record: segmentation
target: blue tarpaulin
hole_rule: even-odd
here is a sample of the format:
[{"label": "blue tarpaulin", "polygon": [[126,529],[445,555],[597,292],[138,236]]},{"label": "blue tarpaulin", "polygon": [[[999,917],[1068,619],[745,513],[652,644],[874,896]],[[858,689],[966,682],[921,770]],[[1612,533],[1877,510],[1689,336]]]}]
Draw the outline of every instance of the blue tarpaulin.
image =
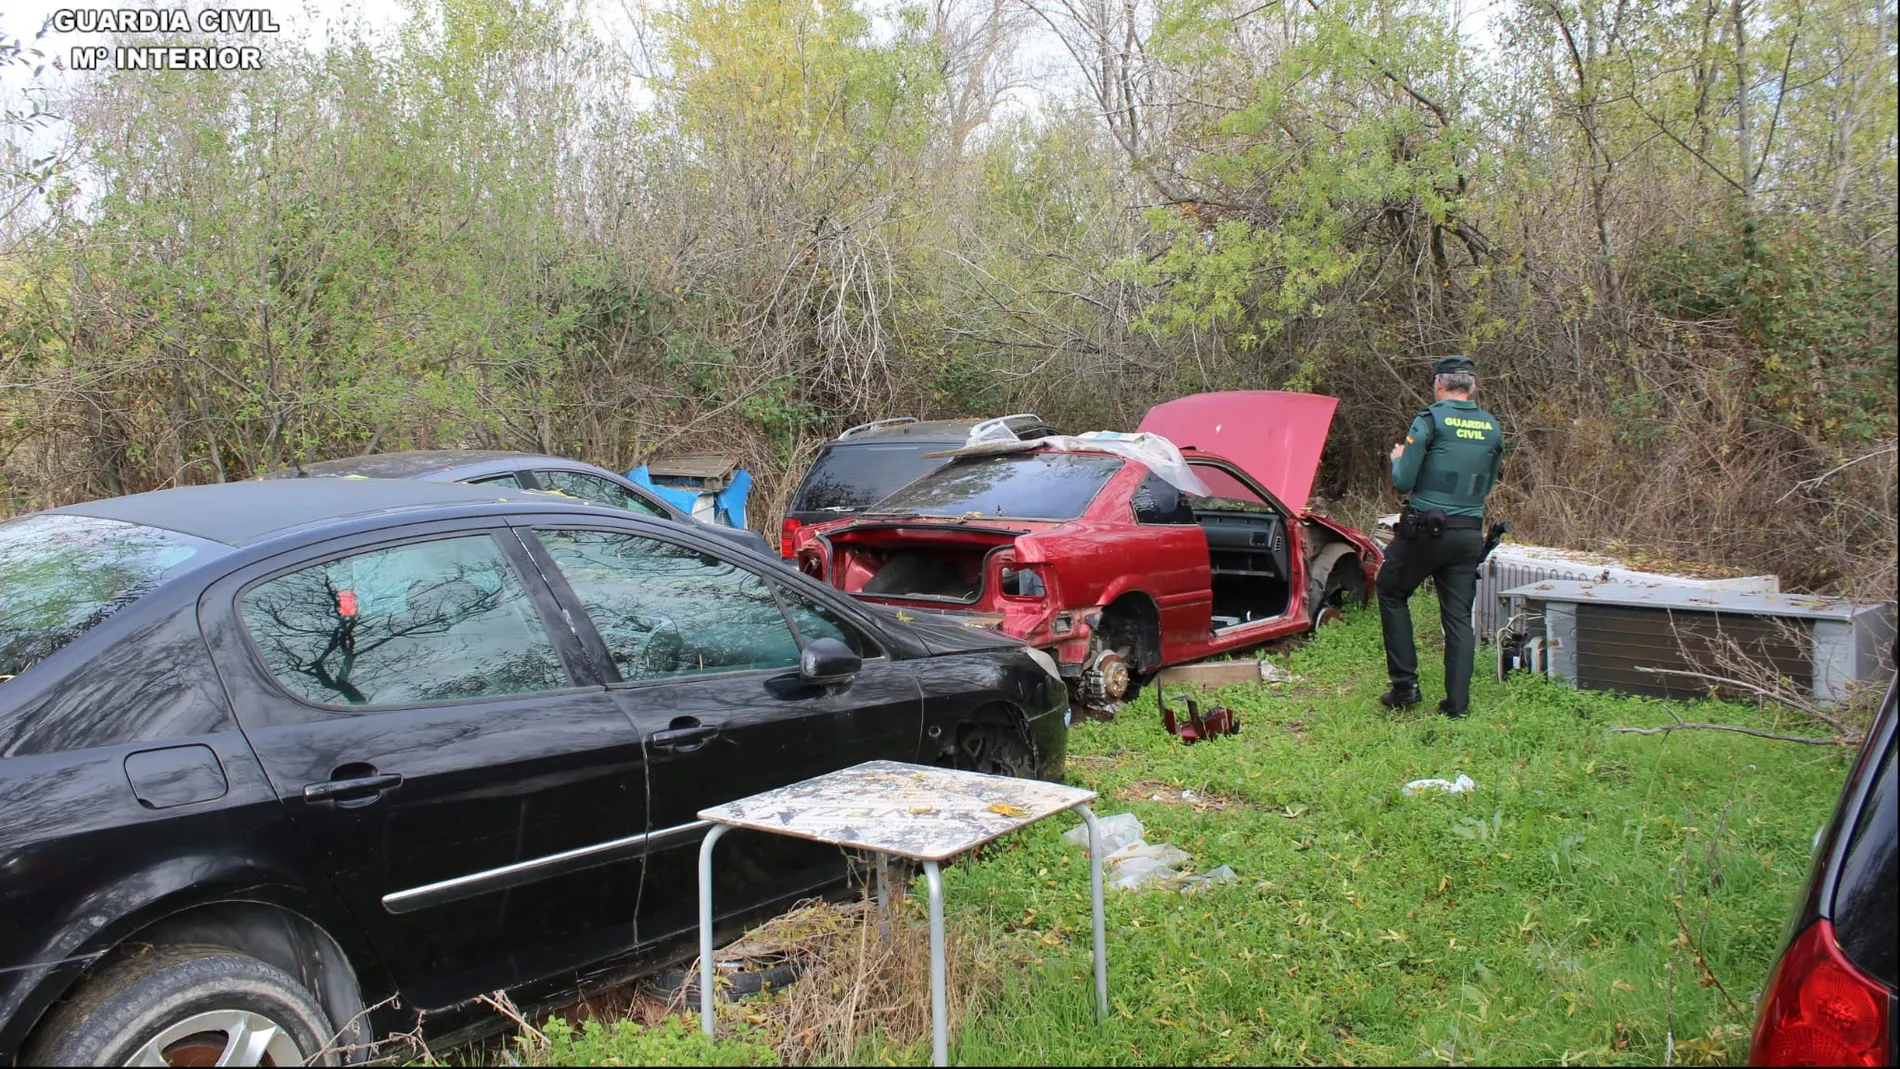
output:
[{"label": "blue tarpaulin", "polygon": [[719,520],[726,525],[742,529],[747,527],[746,505],[753,479],[746,469],[740,468],[735,473],[729,486],[714,497]]},{"label": "blue tarpaulin", "polygon": [[647,465],[641,465],[628,471],[625,476],[636,484],[651,490],[674,507],[690,516],[694,515],[703,498],[711,497],[715,523],[741,529],[747,526],[746,506],[753,480],[746,468],[737,469],[728,488],[710,495],[698,489],[658,483],[653,480]]}]

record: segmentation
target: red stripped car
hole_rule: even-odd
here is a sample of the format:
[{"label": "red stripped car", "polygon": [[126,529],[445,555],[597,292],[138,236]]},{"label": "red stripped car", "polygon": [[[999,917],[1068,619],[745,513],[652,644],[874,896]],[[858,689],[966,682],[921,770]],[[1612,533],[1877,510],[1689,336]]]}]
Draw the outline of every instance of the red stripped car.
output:
[{"label": "red stripped car", "polygon": [[799,568],[862,600],[907,609],[958,613],[1054,654],[1078,710],[1110,715],[1157,669],[1245,649],[1319,626],[1351,599],[1364,605],[1382,557],[1363,532],[1308,511],[1309,496],[1337,400],[1312,394],[1248,390],[1194,395],[1151,408],[1138,429],[1173,442],[1193,477],[1187,491],[1124,450],[1074,439],[1005,445],[1007,451],[958,456],[854,517],[802,529],[797,550]]}]

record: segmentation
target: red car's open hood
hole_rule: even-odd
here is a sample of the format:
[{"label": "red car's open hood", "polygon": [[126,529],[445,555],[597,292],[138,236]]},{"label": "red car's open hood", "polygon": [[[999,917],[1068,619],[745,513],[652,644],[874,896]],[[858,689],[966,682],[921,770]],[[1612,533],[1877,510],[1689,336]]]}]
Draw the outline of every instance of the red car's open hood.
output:
[{"label": "red car's open hood", "polygon": [[1197,449],[1232,461],[1296,512],[1306,509],[1337,400],[1329,396],[1277,391],[1232,391],[1191,395],[1150,408],[1137,429],[1163,436],[1183,450]]}]

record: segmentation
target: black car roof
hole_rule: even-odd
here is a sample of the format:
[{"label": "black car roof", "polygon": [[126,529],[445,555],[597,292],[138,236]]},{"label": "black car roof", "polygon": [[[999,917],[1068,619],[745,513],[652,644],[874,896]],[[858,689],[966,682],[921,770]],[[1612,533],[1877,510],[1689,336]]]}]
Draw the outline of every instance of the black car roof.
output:
[{"label": "black car roof", "polygon": [[[521,452],[497,450],[418,450],[347,457],[303,465],[301,471],[311,476],[330,476],[356,474],[377,478],[411,479],[424,474],[469,465],[508,460],[521,462],[559,459]],[[272,472],[262,477],[268,479],[298,478],[298,469],[291,468]]]},{"label": "black car roof", "polygon": [[233,546],[251,545],[275,534],[316,523],[401,510],[498,502],[516,502],[538,506],[582,503],[543,493],[394,478],[324,478],[310,479],[259,480],[177,488],[88,502],[56,509],[52,513],[96,517],[166,529]]}]

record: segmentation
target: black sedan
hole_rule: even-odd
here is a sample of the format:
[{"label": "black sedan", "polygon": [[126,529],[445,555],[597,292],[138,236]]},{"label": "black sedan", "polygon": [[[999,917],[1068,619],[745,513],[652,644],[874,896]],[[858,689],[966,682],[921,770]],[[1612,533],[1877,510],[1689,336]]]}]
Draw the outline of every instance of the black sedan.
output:
[{"label": "black sedan", "polygon": [[[472,1000],[499,989],[526,1010],[690,956],[695,932],[699,809],[876,757],[1060,779],[1067,742],[1065,687],[1046,657],[986,631],[881,614],[704,530],[541,494],[404,480],[310,479],[184,488],[72,506],[0,523],[0,973],[0,1064],[289,1064],[336,1060],[414,1027],[446,1041],[507,1022]],[[776,837],[734,835],[717,897],[727,932],[801,896],[842,884],[839,854]]]},{"label": "black sedan", "polygon": [[392,478],[465,483],[499,488],[540,490],[560,493],[592,503],[682,523],[701,524],[708,533],[762,554],[770,551],[764,537],[750,530],[703,522],[686,515],[658,495],[603,467],[565,458],[519,452],[479,450],[418,450],[340,458],[268,473],[261,478],[348,477]]}]

